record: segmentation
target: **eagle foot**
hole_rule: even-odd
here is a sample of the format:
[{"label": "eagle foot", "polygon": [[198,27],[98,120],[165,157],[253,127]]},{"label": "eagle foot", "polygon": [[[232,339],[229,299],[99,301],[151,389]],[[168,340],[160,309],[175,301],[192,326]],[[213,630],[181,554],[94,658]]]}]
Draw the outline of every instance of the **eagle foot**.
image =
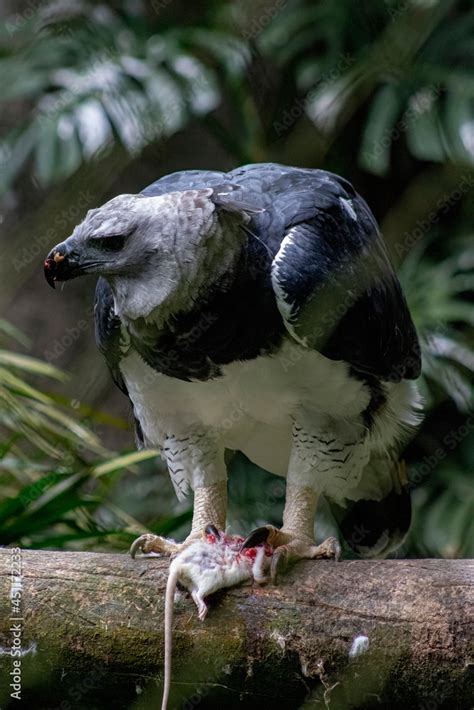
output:
[{"label": "eagle foot", "polygon": [[341,556],[341,547],[336,537],[330,537],[317,546],[314,541],[304,535],[300,537],[295,533],[268,525],[256,529],[246,538],[242,545],[243,548],[250,547],[263,543],[270,545],[274,550],[271,561],[270,570],[272,581],[275,583],[279,574],[286,570],[288,565],[302,559],[333,559],[337,562]]},{"label": "eagle foot", "polygon": [[170,555],[174,555],[180,551],[186,543],[177,543],[170,539],[149,533],[145,533],[138,537],[132,544],[130,548],[130,554],[133,559],[139,551],[145,555],[151,554]]},{"label": "eagle foot", "polygon": [[132,544],[130,548],[130,556],[134,559],[138,551],[144,555],[153,554],[168,556],[173,556],[184,550],[193,543],[199,540],[206,539],[206,535],[211,534],[219,535],[215,526],[209,523],[203,531],[198,533],[192,531],[184,541],[180,543],[164,537],[149,533],[141,534]]}]

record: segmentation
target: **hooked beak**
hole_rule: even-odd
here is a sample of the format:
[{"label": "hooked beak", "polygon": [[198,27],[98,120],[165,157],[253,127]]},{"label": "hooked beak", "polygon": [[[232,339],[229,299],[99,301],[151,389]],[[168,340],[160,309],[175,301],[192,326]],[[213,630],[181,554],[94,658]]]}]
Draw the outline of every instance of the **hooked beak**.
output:
[{"label": "hooked beak", "polygon": [[44,262],[44,272],[46,280],[53,289],[57,281],[65,281],[79,275],[81,267],[77,259],[73,255],[66,242],[62,242],[51,250]]}]

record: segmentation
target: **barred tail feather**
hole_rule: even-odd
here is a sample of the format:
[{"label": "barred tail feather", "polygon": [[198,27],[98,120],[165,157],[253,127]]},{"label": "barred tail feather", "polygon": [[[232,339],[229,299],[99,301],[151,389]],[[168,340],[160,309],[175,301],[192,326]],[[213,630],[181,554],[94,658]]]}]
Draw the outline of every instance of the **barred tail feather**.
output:
[{"label": "barred tail feather", "polygon": [[[343,537],[352,550],[362,557],[367,558],[378,558],[385,557],[396,549],[403,541],[409,529],[411,521],[411,502],[404,462],[396,462],[392,469],[391,474],[393,485],[379,500],[363,498],[354,502],[349,500],[347,507],[331,506]],[[385,465],[391,465],[388,460]]]}]

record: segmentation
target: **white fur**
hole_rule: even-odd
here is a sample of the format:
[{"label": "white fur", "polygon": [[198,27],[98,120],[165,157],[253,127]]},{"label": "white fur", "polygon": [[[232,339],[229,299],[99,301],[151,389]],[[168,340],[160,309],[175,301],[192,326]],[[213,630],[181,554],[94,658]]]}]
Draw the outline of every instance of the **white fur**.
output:
[{"label": "white fur", "polygon": [[181,551],[171,562],[165,596],[165,655],[164,686],[162,704],[162,710],[167,710],[171,681],[172,641],[173,604],[176,585],[178,581],[189,590],[198,610],[198,616],[201,621],[205,619],[208,610],[205,597],[223,588],[234,586],[253,579],[259,583],[267,582],[267,571],[270,559],[266,556],[264,547],[259,547],[254,560],[239,553],[241,540],[235,539],[225,541],[222,537],[213,544],[202,541],[195,541]]}]

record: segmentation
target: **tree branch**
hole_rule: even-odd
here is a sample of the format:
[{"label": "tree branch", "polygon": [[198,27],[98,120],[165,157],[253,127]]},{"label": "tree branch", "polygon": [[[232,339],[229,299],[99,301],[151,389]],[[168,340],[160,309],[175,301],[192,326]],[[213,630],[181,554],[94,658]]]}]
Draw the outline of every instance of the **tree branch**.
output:
[{"label": "tree branch", "polygon": [[[204,623],[198,622],[193,602],[185,595],[175,605],[172,693],[170,707],[257,707],[267,700],[279,708],[316,707],[336,709],[388,707],[469,709],[474,701],[474,561],[453,560],[392,560],[388,561],[310,561],[298,564],[277,586],[236,588],[216,596]],[[23,585],[19,607],[11,597],[12,550],[0,551],[0,647],[0,705],[6,707],[14,658],[10,654],[15,624],[21,626],[22,665],[22,698],[37,707],[59,707],[63,710],[91,707],[152,708],[158,705],[161,693],[163,658],[163,604],[168,562],[159,558],[132,560],[126,555],[21,550]]]}]

